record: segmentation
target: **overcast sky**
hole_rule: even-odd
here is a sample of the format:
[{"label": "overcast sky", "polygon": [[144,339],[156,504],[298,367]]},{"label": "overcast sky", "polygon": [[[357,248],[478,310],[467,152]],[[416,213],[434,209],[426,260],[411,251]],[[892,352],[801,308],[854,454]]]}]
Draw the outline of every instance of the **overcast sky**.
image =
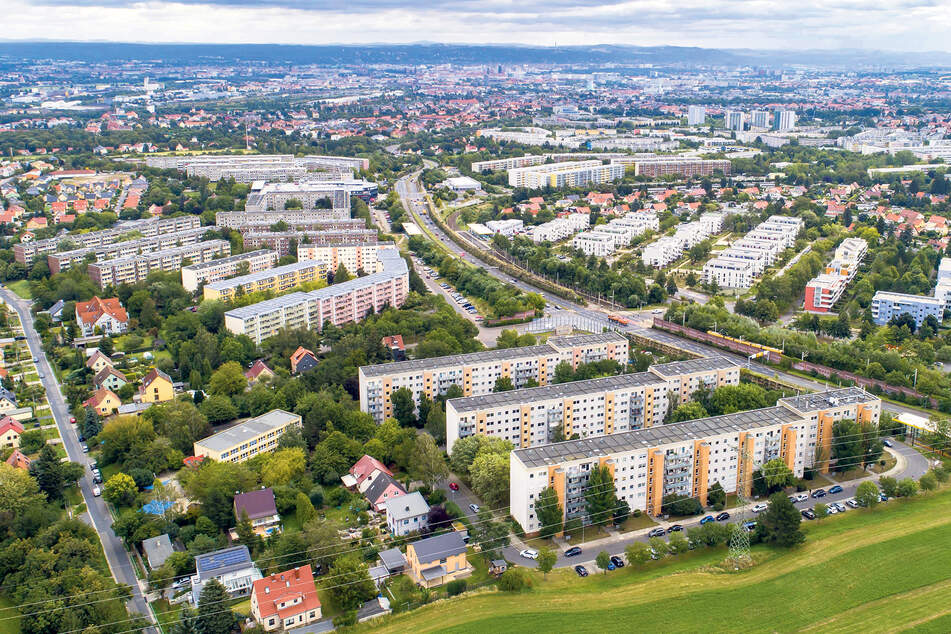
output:
[{"label": "overcast sky", "polygon": [[305,44],[442,42],[459,43],[514,43],[549,46],[608,43],[642,45],[669,45],[732,48],[864,48],[912,51],[951,50],[951,0],[634,0],[625,2],[606,0],[269,0],[183,0],[178,2],[113,0],[1,0],[5,15],[14,18],[0,38],[17,39],[96,40],[152,42],[279,43]]}]

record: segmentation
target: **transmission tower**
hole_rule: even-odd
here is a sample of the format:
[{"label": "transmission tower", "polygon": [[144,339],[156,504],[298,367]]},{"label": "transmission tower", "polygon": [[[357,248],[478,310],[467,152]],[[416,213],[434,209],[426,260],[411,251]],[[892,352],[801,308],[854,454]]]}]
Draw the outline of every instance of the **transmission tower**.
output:
[{"label": "transmission tower", "polygon": [[[731,536],[729,546],[729,560],[733,563],[735,570],[748,567],[753,564],[750,552],[750,537],[748,531],[743,527],[741,522]],[[739,509],[750,503],[746,493],[748,482],[746,465],[752,463],[752,455],[743,440],[738,449],[738,466],[739,470],[737,484],[737,501]]]}]

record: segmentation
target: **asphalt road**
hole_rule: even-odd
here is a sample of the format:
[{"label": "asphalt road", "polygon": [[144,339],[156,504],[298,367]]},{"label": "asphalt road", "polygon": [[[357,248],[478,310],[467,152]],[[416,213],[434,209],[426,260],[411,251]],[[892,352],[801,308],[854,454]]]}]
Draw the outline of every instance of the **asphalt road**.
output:
[{"label": "asphalt road", "polygon": [[[47,359],[39,336],[34,327],[29,302],[21,299],[7,289],[1,289],[0,295],[6,303],[14,308],[19,315],[30,350],[40,373],[49,404],[69,460],[88,466],[88,457],[82,450],[75,427],[69,422],[70,414],[52,368]],[[132,599],[126,604],[129,611],[147,616],[154,622],[154,618],[139,586],[129,555],[121,541],[111,529],[112,519],[104,499],[93,495],[92,471],[86,466],[85,474],[78,483],[93,526],[99,536],[112,574],[116,581],[131,587]],[[151,633],[158,634],[157,627],[145,630]]]}]

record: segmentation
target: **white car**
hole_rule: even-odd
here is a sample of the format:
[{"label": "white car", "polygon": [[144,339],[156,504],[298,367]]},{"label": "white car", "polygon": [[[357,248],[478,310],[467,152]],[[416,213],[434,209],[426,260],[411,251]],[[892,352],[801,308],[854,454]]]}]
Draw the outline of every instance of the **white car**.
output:
[{"label": "white car", "polygon": [[803,502],[808,500],[809,499],[808,494],[804,493],[798,493],[795,497],[796,501],[799,502]]},{"label": "white car", "polygon": [[474,504],[470,504],[468,508],[474,513],[478,513],[480,509],[479,505],[472,503]]},{"label": "white car", "polygon": [[833,506],[829,505],[828,507],[827,505],[827,515],[836,514],[839,512],[837,508]]},{"label": "white car", "polygon": [[98,497],[101,496],[101,491],[100,487],[96,486],[95,486],[92,491],[94,496]]},{"label": "white car", "polygon": [[854,498],[849,498],[851,499],[846,500],[845,504],[850,507],[854,509],[859,508],[859,504],[858,503]]},{"label": "white car", "polygon": [[757,513],[759,513],[765,511],[768,507],[768,505],[764,503],[760,503],[755,505],[752,507],[752,512]]},{"label": "white car", "polygon": [[524,549],[519,553],[522,558],[530,559],[534,560],[537,559],[539,554],[537,550],[531,549]]}]

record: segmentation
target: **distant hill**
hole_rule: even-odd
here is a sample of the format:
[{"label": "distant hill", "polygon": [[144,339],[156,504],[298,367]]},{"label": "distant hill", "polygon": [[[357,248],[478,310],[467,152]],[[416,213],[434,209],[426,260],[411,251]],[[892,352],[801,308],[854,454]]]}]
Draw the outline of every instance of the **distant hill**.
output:
[{"label": "distant hill", "polygon": [[335,45],[153,44],[97,42],[0,42],[0,56],[11,58],[77,60],[94,62],[116,60],[162,60],[170,62],[221,61],[260,61],[273,63],[357,65],[375,63],[420,65],[453,63],[462,64],[602,64],[700,67],[709,66],[731,67],[750,66],[780,68],[798,66],[852,69],[951,67],[951,54],[940,52],[909,53],[851,49],[841,50],[772,51],[743,49],[715,49],[670,46],[646,47],[603,45],[561,47],[540,47],[493,45],[414,44],[404,45]]}]

